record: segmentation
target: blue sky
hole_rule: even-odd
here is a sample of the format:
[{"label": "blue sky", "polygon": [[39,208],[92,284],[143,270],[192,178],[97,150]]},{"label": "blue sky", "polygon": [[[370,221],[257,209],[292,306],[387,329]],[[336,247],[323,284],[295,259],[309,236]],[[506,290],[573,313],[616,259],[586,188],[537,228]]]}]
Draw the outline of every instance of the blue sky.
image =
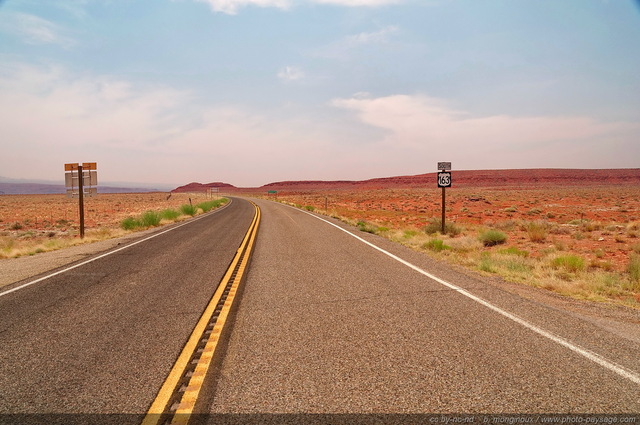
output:
[{"label": "blue sky", "polygon": [[64,162],[97,161],[100,180],[176,185],[192,182],[224,181],[239,186],[257,186],[275,181],[313,179],[358,179],[434,172],[437,161],[451,161],[454,169],[555,168],[640,168],[640,2],[628,0],[80,0],[0,0],[0,177],[62,180]]}]

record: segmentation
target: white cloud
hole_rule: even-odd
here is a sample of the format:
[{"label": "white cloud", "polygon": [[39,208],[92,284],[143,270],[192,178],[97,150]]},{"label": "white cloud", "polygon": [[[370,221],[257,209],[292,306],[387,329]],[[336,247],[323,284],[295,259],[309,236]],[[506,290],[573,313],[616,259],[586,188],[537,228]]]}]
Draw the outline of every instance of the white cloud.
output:
[{"label": "white cloud", "polygon": [[34,15],[17,12],[12,12],[0,22],[0,31],[12,34],[19,37],[25,42],[29,44],[53,44],[68,48],[73,46],[75,42],[72,38],[65,34],[65,30],[60,26],[52,22]]},{"label": "white cloud", "polygon": [[[212,11],[233,15],[237,14],[240,8],[248,6],[269,7],[273,7],[283,9],[288,9],[294,4],[294,0],[195,0],[195,1],[207,3],[211,6]],[[375,7],[401,3],[405,0],[305,0],[311,3],[351,7]]]},{"label": "white cloud", "polygon": [[350,59],[353,49],[363,48],[369,45],[383,45],[389,42],[391,36],[395,34],[399,31],[399,27],[390,25],[376,31],[364,32],[350,35],[337,41],[319,48],[315,50],[313,54],[318,57],[333,59]]},{"label": "white cloud", "polygon": [[0,166],[6,173],[13,171],[18,176],[17,168],[26,163],[45,170],[61,161],[70,161],[78,155],[105,153],[127,156],[126,152],[154,152],[182,130],[181,124],[172,112],[188,101],[188,94],[164,87],[135,87],[127,82],[107,77],[90,77],[71,73],[62,67],[41,68],[20,64],[3,64],[0,68],[0,92],[4,93],[0,100],[0,126],[3,130],[3,150],[10,153],[3,156]]},{"label": "white cloud", "polygon": [[[609,167],[638,167],[640,125],[632,123],[609,123],[586,117],[519,117],[504,115],[481,117],[451,107],[444,101],[426,96],[397,95],[377,98],[365,92],[332,101],[330,110],[315,109],[309,115],[298,105],[257,110],[241,105],[209,103],[193,93],[106,76],[79,74],[58,66],[44,68],[21,64],[0,63],[0,125],[2,129],[0,166],[3,176],[52,179],[61,178],[61,166],[67,162],[98,161],[101,180],[137,181],[182,184],[192,181],[223,181],[242,186],[259,185],[273,181],[295,179],[357,179],[432,171],[437,160],[453,161],[456,168],[518,168],[530,166]],[[284,69],[284,75],[295,75],[295,71]],[[347,119],[355,112],[359,122]]]},{"label": "white cloud", "polygon": [[347,37],[346,42],[348,46],[356,47],[356,46],[374,43],[383,43],[388,41],[388,36],[397,32],[399,27],[393,26],[388,26],[378,31],[372,32],[363,32]]},{"label": "white cloud", "polygon": [[300,68],[289,66],[287,66],[279,70],[277,77],[285,81],[292,81],[299,80],[304,78],[304,72]]},{"label": "white cloud", "polygon": [[291,2],[288,0],[195,0],[201,2],[208,3],[213,11],[233,15],[237,14],[239,9],[243,7],[249,6],[270,7],[274,7],[282,9],[286,9],[290,7]]},{"label": "white cloud", "polygon": [[37,67],[29,65],[0,63],[0,125],[2,129],[0,167],[3,176],[26,178],[55,179],[62,177],[60,169],[65,162],[98,161],[101,181],[133,181],[183,184],[192,181],[204,182],[222,180],[237,185],[249,186],[293,178],[329,178],[328,173],[336,173],[349,168],[333,157],[353,158],[355,154],[340,138],[331,136],[326,124],[302,116],[297,109],[254,111],[244,106],[211,103],[205,104],[193,93],[176,90],[165,86],[150,86],[107,76],[82,75],[61,67]]},{"label": "white cloud", "polygon": [[332,105],[355,112],[362,123],[386,130],[378,148],[384,151],[392,147],[408,156],[426,158],[438,154],[440,158],[459,158],[469,168],[505,168],[557,166],[601,166],[638,166],[625,155],[640,155],[639,149],[634,143],[640,132],[640,125],[635,123],[615,122],[603,122],[590,117],[578,116],[557,117],[551,116],[520,117],[505,115],[477,117],[468,112],[453,109],[442,100],[420,95],[398,95],[376,98],[364,97],[360,94],[351,98],[333,100]]},{"label": "white cloud", "polygon": [[351,7],[375,7],[387,5],[398,4],[402,3],[405,0],[312,0],[313,2],[321,4],[327,4],[344,6]]}]

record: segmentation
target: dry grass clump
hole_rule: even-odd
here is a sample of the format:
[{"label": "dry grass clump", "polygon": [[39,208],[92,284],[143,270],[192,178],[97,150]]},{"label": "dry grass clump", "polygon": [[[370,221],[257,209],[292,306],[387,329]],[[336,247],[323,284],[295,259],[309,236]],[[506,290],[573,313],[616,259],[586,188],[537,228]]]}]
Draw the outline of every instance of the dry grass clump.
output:
[{"label": "dry grass clump", "polygon": [[85,239],[71,237],[67,234],[55,234],[51,235],[51,232],[44,234],[31,233],[17,237],[12,237],[4,236],[0,237],[0,258],[13,258],[23,256],[30,256],[35,254],[57,250],[86,243],[90,243],[122,236],[125,232],[117,229],[102,228],[98,229],[88,229],[85,233]]},{"label": "dry grass clump", "polygon": [[468,253],[481,250],[483,246],[481,242],[476,238],[469,236],[463,236],[458,238],[452,239],[447,241],[447,245],[451,246],[452,250],[458,253]]},{"label": "dry grass clump", "polygon": [[556,269],[561,269],[565,270],[569,272],[577,272],[585,270],[585,260],[581,257],[574,255],[565,255],[563,256],[559,256],[555,258],[551,261],[552,266]]},{"label": "dry grass clump", "polygon": [[443,240],[437,239],[433,239],[423,244],[422,248],[426,250],[430,250],[436,252],[440,252],[444,250],[449,250],[452,248],[451,247],[445,244]]},{"label": "dry grass clump", "polygon": [[640,292],[640,255],[632,254],[630,258],[629,262],[627,266],[627,272],[629,276],[630,282],[630,290],[632,290]]},{"label": "dry grass clump", "polygon": [[445,234],[451,236],[457,236],[462,232],[461,228],[453,223],[445,221],[444,232],[442,233],[442,218],[431,218],[429,222],[423,229],[426,234],[432,235],[438,233]]},{"label": "dry grass clump", "polygon": [[530,241],[539,243],[545,241],[547,237],[548,230],[548,226],[546,222],[540,221],[534,221],[536,222],[531,222],[526,225],[525,229],[529,237]]},{"label": "dry grass clump", "polygon": [[485,247],[489,247],[505,243],[507,239],[507,235],[499,230],[494,229],[490,229],[480,233],[479,239]]}]

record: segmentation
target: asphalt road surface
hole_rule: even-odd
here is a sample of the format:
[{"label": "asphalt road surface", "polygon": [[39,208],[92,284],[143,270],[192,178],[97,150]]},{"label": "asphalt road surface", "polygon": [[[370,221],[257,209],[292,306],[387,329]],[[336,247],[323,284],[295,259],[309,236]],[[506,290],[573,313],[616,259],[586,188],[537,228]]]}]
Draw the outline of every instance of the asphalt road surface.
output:
[{"label": "asphalt road surface", "polygon": [[[258,239],[226,349],[200,412],[235,413],[640,413],[640,327],[622,335],[574,314],[512,294],[467,273],[461,273],[406,248],[334,221],[265,200],[256,200],[263,213]],[[235,199],[228,207],[147,241],[4,296],[0,296],[0,413],[34,412],[83,413],[145,413],[236,251],[253,217],[254,208],[247,200]]]},{"label": "asphalt road surface", "polygon": [[254,215],[254,207],[245,200],[237,200],[222,209],[203,216],[156,237],[69,271],[0,297],[0,413],[145,413],[153,400],[239,246]]},{"label": "asphalt road surface", "polygon": [[[640,413],[640,326],[627,337],[616,335],[569,313],[512,294],[433,261],[426,256],[332,220],[328,221],[359,236],[405,261],[431,273],[460,289],[443,285],[335,227],[302,211],[268,201],[256,201],[263,213],[260,232],[244,292],[210,409],[212,413],[563,413]],[[518,317],[522,324],[467,296],[464,292]],[[549,338],[554,336],[589,354],[598,353],[594,360]],[[617,373],[605,365],[619,366]],[[552,334],[541,335],[530,327]]]}]

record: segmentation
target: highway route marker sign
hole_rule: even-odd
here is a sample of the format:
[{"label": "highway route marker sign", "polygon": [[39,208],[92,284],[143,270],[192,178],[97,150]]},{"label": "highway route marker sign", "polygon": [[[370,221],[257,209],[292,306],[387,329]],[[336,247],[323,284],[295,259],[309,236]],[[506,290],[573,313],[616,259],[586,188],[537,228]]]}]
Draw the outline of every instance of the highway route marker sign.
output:
[{"label": "highway route marker sign", "polygon": [[438,187],[444,188],[449,187],[451,187],[452,181],[450,172],[439,172],[438,175]]},{"label": "highway route marker sign", "polygon": [[440,170],[437,174],[437,184],[439,188],[442,188],[442,205],[441,228],[441,233],[444,234],[445,232],[445,226],[446,196],[445,192],[447,187],[451,187],[452,183],[451,162],[437,162],[437,169]]}]

